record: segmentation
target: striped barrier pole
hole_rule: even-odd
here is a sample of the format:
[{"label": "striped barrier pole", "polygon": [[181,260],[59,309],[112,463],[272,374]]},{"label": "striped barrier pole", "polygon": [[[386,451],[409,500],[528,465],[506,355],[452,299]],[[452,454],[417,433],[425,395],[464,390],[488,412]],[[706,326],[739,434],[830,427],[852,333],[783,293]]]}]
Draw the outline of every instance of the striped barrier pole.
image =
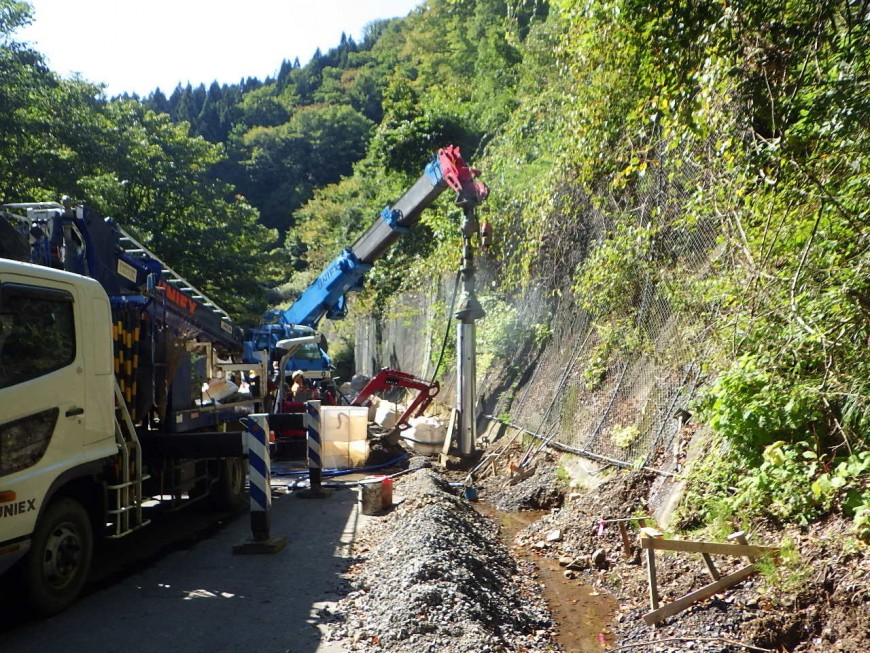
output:
[{"label": "striped barrier pole", "polygon": [[298,498],[327,498],[332,492],[322,487],[321,421],[320,416],[320,401],[307,401],[305,405],[304,426],[306,431],[307,451],[307,462],[309,470],[310,488],[297,493]]},{"label": "striped barrier pole", "polygon": [[270,535],[271,523],[271,480],[269,446],[267,434],[269,430],[268,414],[263,413],[241,418],[240,422],[247,432],[247,445],[249,466],[250,504],[252,538],[232,548],[234,553],[277,553],[288,543],[286,537],[274,537]]}]

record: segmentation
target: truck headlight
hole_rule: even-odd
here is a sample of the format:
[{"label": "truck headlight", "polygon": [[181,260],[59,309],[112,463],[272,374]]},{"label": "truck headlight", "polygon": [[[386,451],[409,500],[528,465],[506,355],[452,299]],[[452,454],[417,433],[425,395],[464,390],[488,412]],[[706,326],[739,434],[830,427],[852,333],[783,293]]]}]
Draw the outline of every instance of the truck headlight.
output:
[{"label": "truck headlight", "polygon": [[59,409],[55,407],[17,420],[0,425],[0,477],[35,465],[44,455],[52,436],[59,414]]}]

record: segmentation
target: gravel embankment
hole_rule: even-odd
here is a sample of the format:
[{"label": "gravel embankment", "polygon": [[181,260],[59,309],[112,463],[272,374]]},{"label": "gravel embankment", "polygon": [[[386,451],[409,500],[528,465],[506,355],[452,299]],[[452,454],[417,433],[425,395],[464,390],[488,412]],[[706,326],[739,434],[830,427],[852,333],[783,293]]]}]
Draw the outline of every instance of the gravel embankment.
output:
[{"label": "gravel embankment", "polygon": [[554,643],[551,619],[530,569],[523,569],[500,540],[495,523],[477,513],[443,478],[429,469],[421,469],[396,479],[395,498],[405,500],[387,514],[370,522],[354,547],[359,559],[348,572],[355,590],[339,602],[328,628],[330,640],[344,640],[351,650],[369,652],[379,651],[425,653],[541,652],[559,650]]}]

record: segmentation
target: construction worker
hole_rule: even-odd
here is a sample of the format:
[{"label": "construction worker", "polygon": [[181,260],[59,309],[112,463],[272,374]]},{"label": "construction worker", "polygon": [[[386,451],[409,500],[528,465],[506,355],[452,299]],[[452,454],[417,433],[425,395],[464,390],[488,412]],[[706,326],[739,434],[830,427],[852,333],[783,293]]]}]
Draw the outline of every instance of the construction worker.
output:
[{"label": "construction worker", "polygon": [[291,376],[292,384],[290,389],[293,399],[297,401],[303,401],[308,398],[302,396],[306,394],[304,382],[304,373],[300,370],[295,370]]}]

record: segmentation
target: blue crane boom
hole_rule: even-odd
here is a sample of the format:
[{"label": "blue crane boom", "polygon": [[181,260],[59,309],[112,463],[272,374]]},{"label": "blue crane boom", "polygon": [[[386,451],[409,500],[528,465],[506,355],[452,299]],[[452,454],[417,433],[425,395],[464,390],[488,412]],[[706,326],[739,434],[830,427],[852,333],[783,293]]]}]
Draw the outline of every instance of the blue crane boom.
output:
[{"label": "blue crane boom", "polygon": [[345,295],[349,291],[358,290],[366,273],[397,239],[419,220],[421,213],[433,203],[437,197],[449,187],[457,192],[457,202],[480,202],[488,195],[484,184],[473,181],[478,173],[466,166],[457,147],[451,146],[441,149],[425,167],[424,172],[412,187],[390,207],[385,208],[375,222],[357,240],[352,246],[345,248],[323,272],[282,315],[282,321],[287,324],[298,324],[315,328],[323,317],[339,319],[346,315]]},{"label": "blue crane boom", "polygon": [[[364,276],[397,239],[419,220],[421,213],[449,188],[456,192],[456,203],[461,206],[475,206],[487,197],[488,189],[483,183],[475,181],[480,172],[467,166],[463,160],[458,147],[450,146],[438,150],[414,185],[393,204],[384,209],[373,224],[350,246],[345,248],[289,308],[282,312],[274,311],[268,313],[264,321],[269,322],[252,331],[252,345],[248,352],[252,360],[260,360],[256,353],[267,344],[270,356],[278,340],[301,335],[316,328],[323,318],[340,319],[347,315],[346,292],[361,289]],[[289,364],[295,368],[312,371],[313,362],[310,352],[306,360],[294,360]],[[324,353],[321,359],[327,366],[329,358]]]}]

